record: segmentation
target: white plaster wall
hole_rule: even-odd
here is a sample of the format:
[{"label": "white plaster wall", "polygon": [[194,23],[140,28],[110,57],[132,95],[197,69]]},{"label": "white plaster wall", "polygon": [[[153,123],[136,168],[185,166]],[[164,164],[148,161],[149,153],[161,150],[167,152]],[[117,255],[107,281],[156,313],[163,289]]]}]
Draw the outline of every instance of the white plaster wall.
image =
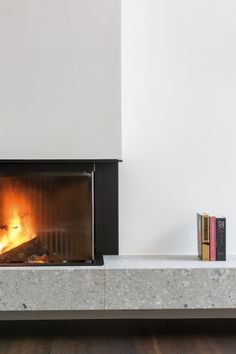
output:
[{"label": "white plaster wall", "polygon": [[98,158],[120,158],[121,154],[120,76],[120,0],[0,0],[0,159],[13,158],[36,158],[76,158],[81,159]]},{"label": "white plaster wall", "polygon": [[197,252],[195,212],[200,211],[226,215],[227,219],[227,251],[236,254],[236,2],[232,0],[122,0],[122,112],[123,162],[120,168],[120,254],[193,254]]}]

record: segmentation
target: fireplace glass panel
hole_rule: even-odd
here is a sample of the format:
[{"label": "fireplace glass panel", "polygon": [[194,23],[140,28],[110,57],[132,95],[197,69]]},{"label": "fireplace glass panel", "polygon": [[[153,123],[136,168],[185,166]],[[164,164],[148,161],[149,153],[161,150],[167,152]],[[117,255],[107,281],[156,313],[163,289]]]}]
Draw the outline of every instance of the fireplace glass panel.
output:
[{"label": "fireplace glass panel", "polygon": [[59,263],[92,262],[94,258],[93,223],[93,173],[79,173],[63,174],[43,173],[45,174],[17,176],[4,176],[0,177],[0,263],[28,263],[32,264],[49,263]]}]

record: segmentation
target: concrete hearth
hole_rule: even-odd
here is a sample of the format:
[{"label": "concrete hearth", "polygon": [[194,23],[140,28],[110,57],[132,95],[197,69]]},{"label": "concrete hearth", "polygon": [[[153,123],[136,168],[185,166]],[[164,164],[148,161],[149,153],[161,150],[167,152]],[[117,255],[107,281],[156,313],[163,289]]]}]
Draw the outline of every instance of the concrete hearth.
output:
[{"label": "concrete hearth", "polygon": [[13,267],[0,267],[0,315],[7,312],[54,311],[94,311],[101,310],[105,311],[118,310],[182,310],[197,309],[201,310],[218,309],[236,309],[236,257],[231,257],[225,262],[201,262],[194,257],[140,256],[104,256],[104,266],[90,267]]}]

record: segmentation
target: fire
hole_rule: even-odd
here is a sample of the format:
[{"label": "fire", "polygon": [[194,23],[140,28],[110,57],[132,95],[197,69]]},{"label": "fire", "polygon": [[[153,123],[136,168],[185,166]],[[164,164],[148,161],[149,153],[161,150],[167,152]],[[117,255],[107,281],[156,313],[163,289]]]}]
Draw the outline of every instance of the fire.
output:
[{"label": "fire", "polygon": [[13,186],[11,182],[4,183],[3,189],[1,193],[1,210],[0,233],[0,254],[18,246],[23,243],[32,239],[36,236],[36,227],[29,195],[28,195],[22,191],[22,187],[18,186]]}]

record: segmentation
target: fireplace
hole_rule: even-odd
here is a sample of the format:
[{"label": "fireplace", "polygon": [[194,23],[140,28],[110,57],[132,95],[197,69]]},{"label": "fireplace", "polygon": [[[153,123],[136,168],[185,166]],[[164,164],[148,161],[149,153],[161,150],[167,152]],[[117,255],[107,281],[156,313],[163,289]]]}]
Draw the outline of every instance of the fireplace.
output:
[{"label": "fireplace", "polygon": [[114,160],[93,161],[75,160],[71,161],[67,160],[60,161],[40,160],[33,161],[5,160],[0,162],[0,266],[8,265],[31,265],[35,266],[42,265],[96,265],[103,264],[102,255],[107,254],[118,254],[118,161]]}]

